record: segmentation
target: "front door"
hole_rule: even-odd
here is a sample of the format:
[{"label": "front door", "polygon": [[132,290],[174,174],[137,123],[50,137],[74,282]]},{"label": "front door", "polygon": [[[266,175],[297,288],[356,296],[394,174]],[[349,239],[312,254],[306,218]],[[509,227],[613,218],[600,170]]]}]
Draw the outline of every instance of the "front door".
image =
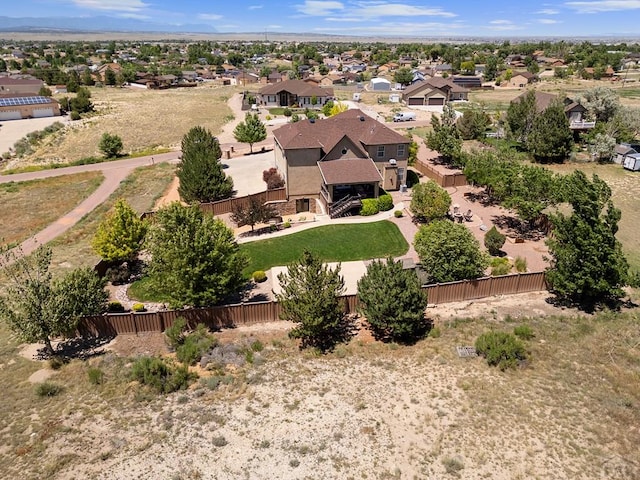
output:
[{"label": "front door", "polygon": [[279,95],[279,105],[284,107],[288,106],[288,93],[286,92],[280,92]]}]

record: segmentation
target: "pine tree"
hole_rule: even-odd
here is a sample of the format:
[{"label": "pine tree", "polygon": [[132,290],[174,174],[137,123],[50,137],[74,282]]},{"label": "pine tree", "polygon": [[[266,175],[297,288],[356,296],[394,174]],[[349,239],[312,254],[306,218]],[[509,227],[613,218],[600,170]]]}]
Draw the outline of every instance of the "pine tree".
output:
[{"label": "pine tree", "polygon": [[179,192],[182,199],[187,203],[212,202],[228,198],[233,194],[233,180],[225,175],[220,159],[222,154],[218,140],[205,128],[198,126],[192,128],[182,139],[182,160],[178,166],[177,175],[180,181]]},{"label": "pine tree", "polygon": [[462,142],[462,138],[456,124],[456,115],[454,110],[450,105],[446,105],[440,118],[433,114],[431,121],[433,130],[427,134],[425,142],[428,147],[440,153],[443,158],[449,162],[453,162],[460,157]]},{"label": "pine tree", "polygon": [[250,144],[250,151],[252,154],[252,144],[265,140],[267,134],[265,125],[259,118],[258,114],[247,113],[245,117],[245,121],[239,123],[234,130],[234,137],[238,142]]}]

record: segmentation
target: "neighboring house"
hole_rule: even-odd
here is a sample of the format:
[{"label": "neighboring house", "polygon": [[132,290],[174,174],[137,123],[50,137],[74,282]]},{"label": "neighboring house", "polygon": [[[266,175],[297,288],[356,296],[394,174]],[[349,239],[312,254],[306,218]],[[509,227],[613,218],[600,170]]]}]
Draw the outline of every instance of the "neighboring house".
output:
[{"label": "neighboring house", "polygon": [[345,198],[377,198],[381,187],[388,191],[398,189],[405,183],[410,140],[357,109],[352,109],[322,120],[307,120],[287,124],[274,131],[275,157],[277,167],[284,177],[288,200],[285,213],[296,213],[306,211],[334,214],[339,206],[344,205]]},{"label": "neighboring house", "polygon": [[376,92],[385,91],[391,91],[391,82],[384,78],[376,77],[371,79],[368,86],[369,90]]},{"label": "neighboring house", "polygon": [[61,115],[60,108],[58,101],[49,97],[22,93],[24,94],[0,94],[0,121],[59,116]]},{"label": "neighboring house", "polygon": [[612,161],[618,164],[624,165],[625,160],[628,156],[632,155],[636,155],[640,153],[640,144],[621,143],[615,146]]},{"label": "neighboring house", "polygon": [[[595,121],[586,121],[585,116],[587,109],[579,103],[567,97],[563,99],[564,110],[570,124],[570,128],[575,131],[588,130],[595,127]],[[551,105],[551,103],[559,98],[557,95],[536,90],[534,91],[535,95],[536,111],[542,112]],[[512,102],[518,102],[525,98],[528,93],[527,91],[514,99]]]},{"label": "neighboring house", "polygon": [[529,72],[521,72],[514,75],[509,82],[507,86],[518,88],[523,88],[535,81],[535,75]]},{"label": "neighboring house", "polygon": [[100,66],[95,72],[97,76],[99,81],[106,82],[106,73],[109,69],[116,74],[120,73],[122,70],[122,66],[117,63],[108,63]]},{"label": "neighboring house", "polygon": [[481,77],[477,76],[454,76],[452,82],[456,85],[468,89],[472,89],[476,88],[477,89],[482,88],[482,81]]},{"label": "neighboring house", "polygon": [[469,90],[461,86],[455,84],[452,80],[436,77],[427,80],[414,83],[405,89],[402,94],[403,101],[408,105],[412,106],[443,106],[451,101],[463,100],[467,100]]},{"label": "neighboring house", "polygon": [[0,77],[0,94],[32,94],[37,95],[44,84],[43,80],[28,78],[16,78],[7,76],[5,77]]},{"label": "neighboring house", "polygon": [[333,74],[329,74],[321,79],[320,82],[320,86],[332,86],[338,84],[346,84],[345,79],[343,75]]},{"label": "neighboring house", "polygon": [[260,105],[268,107],[284,107],[296,105],[303,107],[313,107],[312,100],[315,96],[316,102],[315,106],[320,107],[333,98],[333,88],[320,87],[314,84],[300,80],[288,80],[272,84],[267,85],[259,90],[258,95]]}]

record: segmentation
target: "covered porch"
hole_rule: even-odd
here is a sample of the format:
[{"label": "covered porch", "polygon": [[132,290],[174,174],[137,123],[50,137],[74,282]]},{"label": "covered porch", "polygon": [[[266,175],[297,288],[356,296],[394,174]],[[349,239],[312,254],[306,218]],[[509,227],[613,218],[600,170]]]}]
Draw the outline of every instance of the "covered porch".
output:
[{"label": "covered porch", "polygon": [[323,181],[321,188],[320,197],[325,204],[331,217],[339,216],[354,208],[361,206],[361,200],[367,198],[375,198],[379,197],[380,183],[383,179],[372,159],[343,159],[318,162],[319,167]]}]

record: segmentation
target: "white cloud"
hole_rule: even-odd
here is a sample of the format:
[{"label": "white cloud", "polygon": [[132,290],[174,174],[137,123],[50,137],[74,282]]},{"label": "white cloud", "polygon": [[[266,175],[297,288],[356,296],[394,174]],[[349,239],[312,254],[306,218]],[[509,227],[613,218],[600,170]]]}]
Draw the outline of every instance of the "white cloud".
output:
[{"label": "white cloud", "polygon": [[75,5],[82,8],[111,11],[134,12],[139,12],[150,5],[140,0],[71,0]]},{"label": "white cloud", "polygon": [[252,5],[248,7],[249,10],[253,10],[262,9],[263,7],[263,5]]},{"label": "white cloud", "polygon": [[444,10],[438,7],[426,7],[416,6],[399,3],[362,2],[359,2],[354,9],[354,14],[356,9],[358,15],[371,18],[372,17],[408,16],[414,17],[417,16],[430,16],[453,17],[458,15]]},{"label": "white cloud", "polygon": [[536,14],[549,15],[557,15],[561,12],[559,10],[546,8],[535,12]]},{"label": "white cloud", "polygon": [[561,21],[553,19],[548,19],[542,18],[544,19],[538,19],[538,22],[542,24],[555,24],[562,23]]},{"label": "white cloud", "polygon": [[640,9],[640,0],[602,0],[600,1],[576,1],[566,2],[565,5],[574,9],[580,13],[596,13],[610,11],[616,11]]},{"label": "white cloud", "polygon": [[512,22],[513,21],[501,19],[490,21],[490,25],[484,28],[491,30],[498,31],[504,31],[519,30],[523,28],[523,27],[517,25]]},{"label": "white cloud", "polygon": [[284,28],[280,25],[276,25],[274,24],[272,25],[267,25],[266,29],[279,29]]},{"label": "white cloud", "polygon": [[490,24],[497,25],[502,25],[511,24],[513,23],[509,20],[504,20],[498,19],[500,20],[494,20],[490,22]]},{"label": "white cloud", "polygon": [[223,18],[223,16],[218,14],[213,14],[201,13],[197,15],[198,18],[204,20],[208,20],[212,21],[219,20]]},{"label": "white cloud", "polygon": [[340,2],[334,1],[305,0],[304,4],[295,5],[295,8],[300,12],[306,15],[315,16],[322,16],[334,14],[338,11],[344,9],[344,5]]},{"label": "white cloud", "polygon": [[[452,22],[454,23],[434,22],[415,23],[407,22],[390,22],[388,23],[379,23],[355,26],[350,26],[348,29],[350,33],[364,34],[399,35],[415,35],[424,36],[445,34],[450,33],[454,30],[468,29],[468,25],[462,23]],[[345,33],[345,27],[333,26],[331,27],[316,27],[314,31],[334,34],[337,33]]]}]

